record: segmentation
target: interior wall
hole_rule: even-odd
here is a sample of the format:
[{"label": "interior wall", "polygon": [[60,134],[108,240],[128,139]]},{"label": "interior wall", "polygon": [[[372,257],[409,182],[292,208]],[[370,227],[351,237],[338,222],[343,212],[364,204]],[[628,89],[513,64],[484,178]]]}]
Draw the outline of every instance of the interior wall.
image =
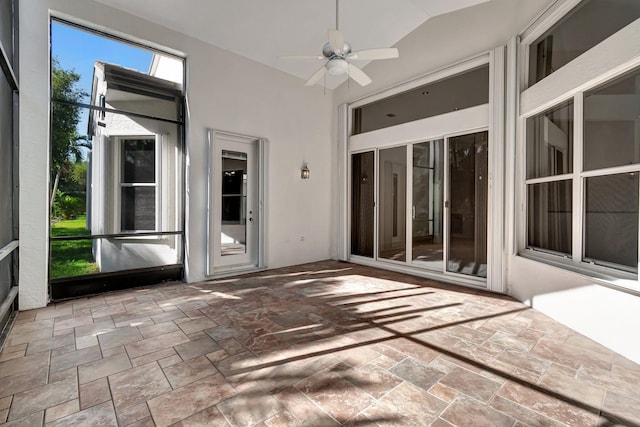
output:
[{"label": "interior wall", "polygon": [[[187,125],[186,268],[188,282],[205,279],[206,245],[206,128],[212,128],[269,139],[267,218],[267,266],[277,267],[325,259],[330,255],[332,173],[331,166],[331,118],[332,92],[323,93],[322,87],[306,88],[303,81],[224,50],[90,0],[37,0],[21,3],[20,18],[21,90],[20,213],[21,266],[20,277],[20,309],[43,307],[47,302],[48,228],[48,164],[49,76],[49,11],[59,16],[159,47],[164,47],[187,56]],[[311,178],[303,181],[299,174],[303,161],[309,161]]]}]

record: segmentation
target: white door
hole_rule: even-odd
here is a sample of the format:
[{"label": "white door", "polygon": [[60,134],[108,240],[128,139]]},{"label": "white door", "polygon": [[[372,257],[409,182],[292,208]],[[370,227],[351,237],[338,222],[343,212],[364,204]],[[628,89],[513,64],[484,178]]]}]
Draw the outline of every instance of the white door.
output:
[{"label": "white door", "polygon": [[209,203],[210,215],[209,256],[210,274],[227,270],[250,268],[258,266],[258,214],[257,191],[258,175],[256,159],[257,155],[258,139],[214,132],[210,171],[210,198]]}]

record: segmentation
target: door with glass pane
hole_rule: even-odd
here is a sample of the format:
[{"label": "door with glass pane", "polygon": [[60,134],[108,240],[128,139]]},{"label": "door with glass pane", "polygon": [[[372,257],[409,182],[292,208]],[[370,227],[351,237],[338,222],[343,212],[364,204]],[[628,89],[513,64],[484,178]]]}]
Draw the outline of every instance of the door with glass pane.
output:
[{"label": "door with glass pane", "polygon": [[351,254],[370,258],[374,258],[375,210],[375,168],[374,170],[375,154],[372,150],[367,152],[352,154],[351,175],[352,184],[351,201]]},{"label": "door with glass pane", "polygon": [[412,146],[412,209],[411,213],[412,231],[411,249],[413,263],[420,266],[438,271],[443,271],[444,261],[444,168],[444,139],[417,143]]},{"label": "door with glass pane", "polygon": [[258,215],[256,197],[256,185],[257,181],[256,162],[257,140],[247,139],[216,134],[213,157],[214,164],[211,170],[212,198],[210,205],[212,221],[212,254],[214,269],[233,267],[257,266],[257,221]]},{"label": "door with glass pane", "polygon": [[473,133],[389,148],[366,152],[353,154],[351,161],[351,254],[415,266],[443,273],[450,273],[487,278],[488,166],[488,131]]},{"label": "door with glass pane", "polygon": [[406,210],[407,188],[407,146],[401,146],[392,148],[379,150],[378,166],[379,164],[379,177],[378,191],[379,197],[378,220],[378,257],[383,259],[406,262]]},{"label": "door with glass pane", "polygon": [[448,138],[448,196],[447,223],[448,233],[447,256],[447,271],[450,272],[486,278],[487,272],[487,236],[488,192],[488,131],[474,133]]}]

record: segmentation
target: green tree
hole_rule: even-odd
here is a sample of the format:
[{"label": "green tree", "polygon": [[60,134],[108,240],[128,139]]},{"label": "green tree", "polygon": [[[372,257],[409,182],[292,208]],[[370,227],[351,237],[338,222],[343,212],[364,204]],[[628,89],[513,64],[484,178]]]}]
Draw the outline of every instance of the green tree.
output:
[{"label": "green tree", "polygon": [[78,162],[73,165],[73,168],[70,174],[70,178],[74,185],[78,187],[83,190],[87,189],[86,188],[87,176],[87,162]]},{"label": "green tree", "polygon": [[58,61],[55,57],[52,61],[51,82],[52,112],[51,141],[51,177],[53,186],[51,192],[51,204],[53,208],[61,179],[66,179],[74,169],[74,164],[82,161],[82,147],[91,148],[86,136],[80,135],[76,129],[81,118],[79,107],[63,102],[76,103],[82,102],[89,94],[77,86],[81,76],[72,70],[66,70],[61,67]]}]

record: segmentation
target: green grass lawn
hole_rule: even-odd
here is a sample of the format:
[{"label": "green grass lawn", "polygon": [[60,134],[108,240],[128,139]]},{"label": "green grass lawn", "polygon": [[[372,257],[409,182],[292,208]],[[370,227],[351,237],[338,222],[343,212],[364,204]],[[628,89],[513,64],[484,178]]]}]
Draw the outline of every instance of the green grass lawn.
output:
[{"label": "green grass lawn", "polygon": [[[50,249],[50,262],[51,266],[50,277],[54,278],[75,276],[99,272],[99,268],[96,264],[92,254],[92,240],[66,240],[64,241],[52,241]],[[77,219],[60,221],[51,225],[51,236],[72,236],[89,235],[90,231],[86,229],[86,216],[79,216]]]}]

